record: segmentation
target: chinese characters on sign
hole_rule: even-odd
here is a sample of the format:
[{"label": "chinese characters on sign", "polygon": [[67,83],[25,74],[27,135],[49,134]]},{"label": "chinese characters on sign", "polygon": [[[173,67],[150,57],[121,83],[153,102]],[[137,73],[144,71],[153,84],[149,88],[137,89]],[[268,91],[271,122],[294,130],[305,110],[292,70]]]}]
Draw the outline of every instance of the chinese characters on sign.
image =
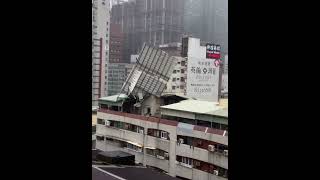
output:
[{"label": "chinese characters on sign", "polygon": [[214,62],[210,59],[202,58],[203,59],[199,58],[191,57],[193,58],[189,58],[188,67],[188,72],[187,91],[187,95],[193,97],[205,100],[211,100],[216,101],[218,97],[218,90],[219,72],[218,74],[219,67],[216,67]]},{"label": "chinese characters on sign", "polygon": [[207,44],[206,47],[206,58],[209,59],[220,59],[220,49],[221,49],[220,45],[211,44]]}]

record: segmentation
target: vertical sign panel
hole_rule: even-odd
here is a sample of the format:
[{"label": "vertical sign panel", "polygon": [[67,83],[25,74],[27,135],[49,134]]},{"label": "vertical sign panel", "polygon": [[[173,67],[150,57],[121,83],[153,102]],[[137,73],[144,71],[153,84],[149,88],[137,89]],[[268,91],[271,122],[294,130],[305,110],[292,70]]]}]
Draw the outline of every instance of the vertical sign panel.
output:
[{"label": "vertical sign panel", "polygon": [[200,58],[192,57],[188,57],[188,61],[187,82],[187,96],[196,98],[201,100],[205,100],[217,102],[218,101],[219,89],[219,70],[220,70],[219,66],[215,66],[214,62],[212,59]]}]

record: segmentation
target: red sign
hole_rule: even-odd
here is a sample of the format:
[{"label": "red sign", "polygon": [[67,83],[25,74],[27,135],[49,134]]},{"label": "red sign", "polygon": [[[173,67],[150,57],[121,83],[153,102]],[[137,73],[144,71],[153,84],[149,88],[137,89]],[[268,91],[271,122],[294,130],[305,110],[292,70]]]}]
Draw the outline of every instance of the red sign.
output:
[{"label": "red sign", "polygon": [[217,54],[207,53],[207,58],[210,59],[220,59],[220,54]]},{"label": "red sign", "polygon": [[209,59],[220,59],[220,45],[211,44],[207,44],[206,47],[206,58]]}]

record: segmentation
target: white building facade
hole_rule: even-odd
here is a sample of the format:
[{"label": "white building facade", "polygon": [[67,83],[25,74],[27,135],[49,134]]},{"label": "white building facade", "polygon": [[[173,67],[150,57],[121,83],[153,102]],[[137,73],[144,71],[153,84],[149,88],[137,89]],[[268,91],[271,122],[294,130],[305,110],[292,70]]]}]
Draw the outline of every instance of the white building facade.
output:
[{"label": "white building facade", "polygon": [[110,15],[110,0],[92,0],[92,106],[97,106],[99,97],[107,96],[108,81],[107,81],[109,58],[109,49]]},{"label": "white building facade", "polygon": [[166,89],[164,90],[163,94],[168,94],[185,95],[186,91],[186,87],[187,69],[187,63],[186,58],[174,56],[174,60],[177,61],[174,63],[175,65],[173,72],[168,82],[167,83]]}]

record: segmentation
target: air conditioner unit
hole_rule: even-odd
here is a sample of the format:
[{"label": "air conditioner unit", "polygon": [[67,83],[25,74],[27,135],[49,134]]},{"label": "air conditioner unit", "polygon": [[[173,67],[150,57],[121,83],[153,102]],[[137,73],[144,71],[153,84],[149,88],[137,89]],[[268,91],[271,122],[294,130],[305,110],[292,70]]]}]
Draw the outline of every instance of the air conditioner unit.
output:
[{"label": "air conditioner unit", "polygon": [[215,150],[215,146],[213,145],[208,145],[208,151],[214,152]]},{"label": "air conditioner unit", "polygon": [[110,121],[106,120],[105,124],[106,126],[110,126]]},{"label": "air conditioner unit", "polygon": [[181,138],[178,140],[180,144],[183,144],[184,143],[184,139]]},{"label": "air conditioner unit", "polygon": [[228,150],[224,150],[224,155],[227,156],[228,156]]},{"label": "air conditioner unit", "polygon": [[164,153],[164,157],[167,158],[169,157],[169,153]]},{"label": "air conditioner unit", "polygon": [[219,172],[218,170],[214,170],[213,173],[214,175],[218,176]]},{"label": "air conditioner unit", "polygon": [[200,166],[200,161],[195,161],[195,166]]},{"label": "air conditioner unit", "polygon": [[141,129],[140,128],[139,133],[143,134],[144,132],[145,131]]}]

